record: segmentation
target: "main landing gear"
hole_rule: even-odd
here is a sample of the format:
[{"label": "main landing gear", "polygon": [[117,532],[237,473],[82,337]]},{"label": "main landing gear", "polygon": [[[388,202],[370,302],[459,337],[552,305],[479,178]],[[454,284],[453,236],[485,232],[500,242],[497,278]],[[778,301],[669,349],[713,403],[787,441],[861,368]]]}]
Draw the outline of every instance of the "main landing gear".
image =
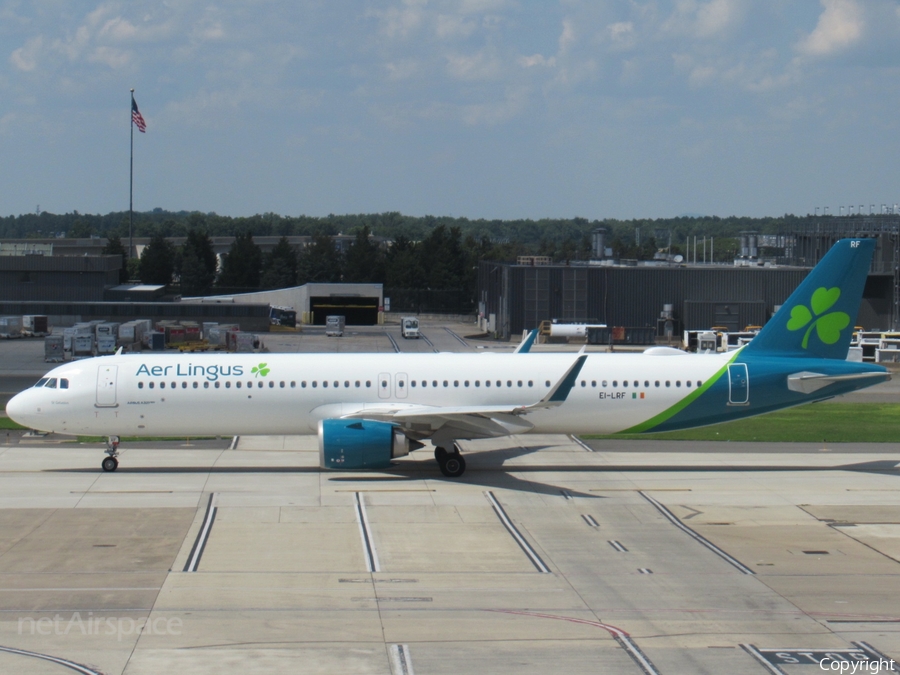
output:
[{"label": "main landing gear", "polygon": [[445,477],[454,478],[461,476],[465,472],[466,464],[457,447],[454,446],[452,452],[443,447],[439,446],[435,448],[435,458],[439,465],[441,472]]},{"label": "main landing gear", "polygon": [[107,446],[105,451],[108,456],[104,458],[101,464],[102,469],[106,472],[114,472],[118,467],[118,461],[117,459],[120,440],[118,436],[108,436]]}]

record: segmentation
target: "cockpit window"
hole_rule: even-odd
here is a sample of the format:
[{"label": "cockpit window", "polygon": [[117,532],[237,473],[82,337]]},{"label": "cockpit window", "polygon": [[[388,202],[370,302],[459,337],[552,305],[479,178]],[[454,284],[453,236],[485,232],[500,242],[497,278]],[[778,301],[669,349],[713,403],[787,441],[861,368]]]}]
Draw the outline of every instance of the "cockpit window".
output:
[{"label": "cockpit window", "polygon": [[59,381],[59,388],[62,389],[68,389],[69,383],[68,379],[62,377]]},{"label": "cockpit window", "polygon": [[45,385],[49,378],[42,378],[33,386],[36,387],[42,387]]},{"label": "cockpit window", "polygon": [[57,388],[57,378],[49,378],[44,387],[49,388]]}]

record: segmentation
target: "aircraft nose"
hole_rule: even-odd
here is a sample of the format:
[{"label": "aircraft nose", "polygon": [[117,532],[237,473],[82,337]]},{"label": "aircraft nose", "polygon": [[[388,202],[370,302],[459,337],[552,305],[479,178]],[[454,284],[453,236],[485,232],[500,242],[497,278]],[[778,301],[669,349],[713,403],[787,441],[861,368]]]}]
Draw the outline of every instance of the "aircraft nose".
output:
[{"label": "aircraft nose", "polygon": [[16,395],[6,403],[6,413],[9,418],[15,422],[24,426],[27,426],[25,419],[26,415],[26,404],[22,393]]}]

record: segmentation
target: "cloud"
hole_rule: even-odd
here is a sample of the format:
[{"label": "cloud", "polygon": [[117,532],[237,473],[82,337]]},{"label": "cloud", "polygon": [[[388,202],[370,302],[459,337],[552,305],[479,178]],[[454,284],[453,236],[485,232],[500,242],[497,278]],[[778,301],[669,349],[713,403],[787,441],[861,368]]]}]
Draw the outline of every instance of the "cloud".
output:
[{"label": "cloud", "polygon": [[473,54],[455,54],[447,55],[447,72],[453,78],[461,80],[487,80],[497,78],[503,70],[501,62],[495,55],[481,51]]},{"label": "cloud", "polygon": [[32,72],[37,66],[37,60],[43,46],[43,36],[38,36],[31,39],[22,47],[13,51],[10,57],[10,62],[18,69],[25,72]]},{"label": "cloud", "polygon": [[383,11],[373,11],[369,14],[380,19],[382,24],[381,32],[389,38],[405,38],[417,30],[424,20],[427,0],[403,0],[401,7],[392,7]]},{"label": "cloud", "polygon": [[816,28],[796,45],[796,49],[802,54],[809,56],[820,57],[827,56],[845,49],[858,42],[862,37],[865,24],[861,7],[853,0],[820,0],[825,9],[820,16]]},{"label": "cloud", "polygon": [[707,2],[698,2],[694,0],[679,0],[672,15],[662,25],[662,31],[685,35],[690,37],[708,39],[723,35],[742,20],[744,13],[743,0],[711,0]]}]

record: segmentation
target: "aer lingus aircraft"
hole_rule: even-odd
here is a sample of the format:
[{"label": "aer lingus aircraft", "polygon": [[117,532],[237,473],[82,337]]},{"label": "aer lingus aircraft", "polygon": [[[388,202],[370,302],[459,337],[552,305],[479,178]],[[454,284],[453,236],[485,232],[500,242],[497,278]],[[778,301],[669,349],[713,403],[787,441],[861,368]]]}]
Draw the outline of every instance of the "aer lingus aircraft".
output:
[{"label": "aer lingus aircraft", "polygon": [[52,369],[32,387],[16,395],[7,405],[8,416],[26,427],[63,434],[111,436],[102,468],[112,472],[118,465],[118,436],[283,435],[318,434],[321,467],[331,469],[377,469],[431,441],[442,474],[460,477],[466,467],[455,441],[528,433],[635,433],[681,429],[718,423],[820,400],[889,380],[883,366],[846,361],[853,323],[856,318],[875,243],[872,239],[839,240],[749,345],[730,353],[697,356],[669,348],[651,348],[641,354],[526,353],[530,343],[517,354],[159,354],[114,355],[72,362]]}]

